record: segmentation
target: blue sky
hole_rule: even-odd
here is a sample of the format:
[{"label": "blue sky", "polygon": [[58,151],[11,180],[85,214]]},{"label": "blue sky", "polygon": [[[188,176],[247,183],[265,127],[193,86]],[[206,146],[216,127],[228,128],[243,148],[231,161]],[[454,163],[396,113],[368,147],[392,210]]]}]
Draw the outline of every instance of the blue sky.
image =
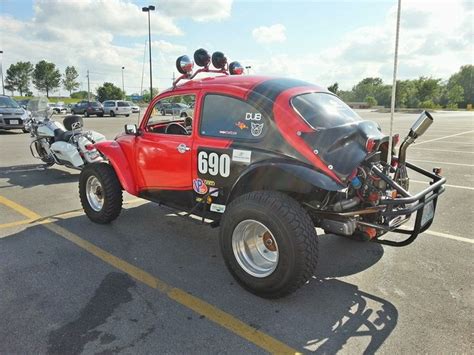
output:
[{"label": "blue sky", "polygon": [[[174,59],[181,54],[192,54],[195,49],[203,47],[210,51],[221,50],[232,60],[239,60],[245,65],[252,65],[252,73],[296,77],[327,86],[336,81],[344,88],[349,88],[366,76],[379,76],[389,83],[393,62],[392,57],[394,40],[395,10],[396,1],[255,1],[207,0],[203,1],[175,0],[146,1],[108,0],[0,0],[0,45],[4,51],[3,62],[4,71],[12,63],[28,60],[35,63],[42,59],[55,62],[62,72],[67,65],[75,65],[84,81],[86,69],[90,69],[93,88],[107,80],[121,86],[121,67],[125,66],[125,88],[128,93],[140,91],[142,85],[143,53],[147,32],[146,16],[140,9],[142,5],[154,4],[158,10],[151,14],[152,28],[154,82],[161,89],[167,88],[174,70]],[[469,19],[472,14],[472,2],[461,0],[429,1],[425,0],[402,0],[402,25],[400,55],[400,78],[412,78],[422,75],[446,78],[464,64],[472,63],[472,25]],[[148,87],[148,78],[145,74],[143,87]],[[146,62],[145,73],[149,70]]]}]

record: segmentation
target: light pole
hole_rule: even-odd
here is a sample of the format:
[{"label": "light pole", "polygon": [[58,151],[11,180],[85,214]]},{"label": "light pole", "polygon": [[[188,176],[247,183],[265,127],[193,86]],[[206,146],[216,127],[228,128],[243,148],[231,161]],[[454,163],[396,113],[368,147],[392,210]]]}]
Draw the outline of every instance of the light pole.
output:
[{"label": "light pole", "polygon": [[246,66],[245,69],[247,69],[247,75],[249,75],[249,72],[251,68],[251,66]]},{"label": "light pole", "polygon": [[394,58],[393,77],[391,99],[391,113],[390,120],[389,139],[388,146],[387,163],[391,165],[392,153],[392,143],[393,129],[394,117],[396,98],[396,82],[397,74],[398,58],[399,36],[400,25],[401,5],[401,0],[398,0],[397,14],[396,23],[396,28],[395,47]]},{"label": "light pole", "polygon": [[150,16],[150,12],[155,10],[155,6],[151,5],[147,6],[149,7],[143,7],[142,10],[143,12],[147,12],[148,16],[148,23],[149,41],[148,39],[149,45],[149,59],[150,77],[150,102],[153,97],[152,75],[152,68],[151,49],[151,35]]},{"label": "light pole", "polygon": [[0,72],[1,76],[2,90],[3,95],[5,95],[4,83],[3,74],[3,50],[0,50],[0,54],[2,55],[2,59],[0,61]]},{"label": "light pole", "polygon": [[124,71],[125,67],[123,65],[122,68],[122,90],[125,97],[124,82]]}]

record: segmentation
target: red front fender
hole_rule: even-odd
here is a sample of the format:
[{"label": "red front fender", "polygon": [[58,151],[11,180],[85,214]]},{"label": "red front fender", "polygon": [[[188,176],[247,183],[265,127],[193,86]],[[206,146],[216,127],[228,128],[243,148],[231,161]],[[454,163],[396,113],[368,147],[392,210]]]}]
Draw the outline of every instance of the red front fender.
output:
[{"label": "red front fender", "polygon": [[104,141],[94,144],[95,148],[101,152],[113,167],[120,182],[123,189],[129,193],[136,196],[138,192],[136,183],[129,163],[122,149],[119,144],[115,141]]}]

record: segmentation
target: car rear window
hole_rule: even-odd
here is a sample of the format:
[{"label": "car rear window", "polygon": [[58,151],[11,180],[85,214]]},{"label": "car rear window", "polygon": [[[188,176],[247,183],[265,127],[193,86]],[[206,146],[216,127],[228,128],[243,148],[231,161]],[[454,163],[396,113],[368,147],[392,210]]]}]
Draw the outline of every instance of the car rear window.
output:
[{"label": "car rear window", "polygon": [[313,128],[331,128],[337,126],[362,120],[362,118],[340,99],[336,96],[328,93],[320,93],[307,93],[296,96],[291,99],[291,103],[296,112],[303,118],[305,122]]},{"label": "car rear window", "polygon": [[261,138],[265,133],[267,128],[267,124],[266,120],[258,110],[249,104],[239,99],[221,95],[213,94],[209,94],[205,96],[202,114],[200,133],[204,136],[233,138],[249,140],[256,140]]},{"label": "car rear window", "polygon": [[100,107],[100,103],[96,102],[92,102],[91,101],[90,106],[95,107]]}]

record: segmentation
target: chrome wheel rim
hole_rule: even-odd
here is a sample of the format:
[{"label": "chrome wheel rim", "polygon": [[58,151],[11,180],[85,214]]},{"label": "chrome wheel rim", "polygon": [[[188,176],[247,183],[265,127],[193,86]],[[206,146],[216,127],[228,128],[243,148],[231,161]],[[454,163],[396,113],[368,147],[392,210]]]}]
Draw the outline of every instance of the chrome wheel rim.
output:
[{"label": "chrome wheel rim", "polygon": [[259,278],[263,278],[272,274],[275,270],[278,264],[279,256],[279,251],[277,243],[271,231],[263,224],[255,220],[244,220],[239,223],[234,230],[232,236],[232,246],[234,255],[237,261],[244,271],[253,276]]},{"label": "chrome wheel rim", "polygon": [[90,176],[87,180],[86,185],[86,196],[89,204],[92,209],[97,212],[100,212],[103,206],[104,202],[103,190],[102,185],[98,179],[94,176]]}]

